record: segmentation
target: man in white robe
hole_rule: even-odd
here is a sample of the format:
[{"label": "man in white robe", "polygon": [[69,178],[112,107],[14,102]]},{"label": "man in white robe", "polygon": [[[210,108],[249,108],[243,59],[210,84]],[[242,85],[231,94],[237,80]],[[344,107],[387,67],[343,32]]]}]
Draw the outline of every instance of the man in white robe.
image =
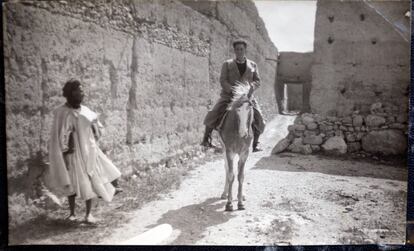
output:
[{"label": "man in white robe", "polygon": [[85,106],[81,105],[84,96],[81,83],[77,80],[69,80],[63,88],[63,96],[67,99],[66,103],[56,108],[53,113],[54,117],[49,145],[49,167],[46,172],[45,179],[45,183],[50,190],[58,195],[64,196],[68,196],[70,211],[69,220],[75,220],[75,197],[77,196],[86,202],[86,210],[85,221],[89,223],[93,223],[97,220],[90,214],[91,206],[91,199],[100,197],[106,201],[111,201],[115,192],[115,187],[110,183],[115,181],[121,176],[120,172],[100,149],[97,143],[100,133],[101,126],[97,118],[97,114]]}]

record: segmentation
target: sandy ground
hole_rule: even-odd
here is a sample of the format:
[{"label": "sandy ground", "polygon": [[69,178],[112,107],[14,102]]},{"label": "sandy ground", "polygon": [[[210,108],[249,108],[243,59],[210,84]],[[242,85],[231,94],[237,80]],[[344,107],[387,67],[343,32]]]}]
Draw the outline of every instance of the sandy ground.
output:
[{"label": "sandy ground", "polygon": [[[97,202],[93,214],[102,220],[97,226],[90,226],[79,222],[71,223],[64,220],[67,215],[67,203],[61,208],[51,207],[46,214],[9,232],[10,244],[134,244],[133,241],[145,239],[145,244],[184,245],[265,245],[370,244],[374,243],[389,244],[403,244],[405,239],[406,185],[407,170],[403,162],[387,159],[354,159],[349,156],[339,158],[317,155],[305,155],[286,153],[275,155],[270,154],[274,145],[287,134],[287,126],[293,122],[295,116],[277,116],[267,124],[267,129],[262,137],[264,152],[252,153],[247,162],[244,188],[246,210],[242,211],[225,212],[224,208],[226,201],[219,199],[224,187],[224,162],[219,154],[205,154],[204,158],[191,159],[186,165],[174,168],[156,168],[149,170],[148,177],[144,178],[127,179],[122,183],[125,190],[110,203]],[[82,201],[78,201],[78,216],[82,217],[84,209]],[[160,233],[157,229],[165,230]]]},{"label": "sandy ground", "polygon": [[159,199],[148,203],[138,210],[126,213],[129,221],[124,224],[110,230],[111,234],[99,244],[119,244],[137,236],[161,224],[170,224],[173,230],[171,235],[158,244],[177,245],[183,244],[202,245],[259,245],[268,244],[291,245],[330,244],[368,244],[375,243],[402,244],[405,240],[406,188],[407,169],[403,167],[379,162],[355,160],[348,158],[338,159],[314,155],[309,156],[286,153],[278,155],[270,155],[272,147],[287,134],[287,126],[293,122],[294,116],[278,116],[268,124],[262,140],[265,151],[251,154],[248,160],[245,178],[246,211],[224,212],[225,201],[219,198],[224,188],[224,160],[208,162],[191,170],[177,189],[161,195]]}]

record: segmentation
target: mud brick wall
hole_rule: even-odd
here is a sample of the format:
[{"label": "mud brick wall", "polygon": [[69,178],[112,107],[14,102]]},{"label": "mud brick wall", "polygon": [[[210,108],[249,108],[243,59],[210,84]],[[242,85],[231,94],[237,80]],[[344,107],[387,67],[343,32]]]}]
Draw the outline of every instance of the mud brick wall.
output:
[{"label": "mud brick wall", "polygon": [[[231,42],[233,38],[245,34],[252,42],[247,55],[257,62],[263,78],[262,87],[257,94],[267,118],[277,112],[273,89],[276,76],[276,63],[264,58],[277,55],[277,50],[268,37],[263,25],[257,26],[261,21],[252,2],[218,4],[218,16],[208,16],[178,1],[40,1],[31,3],[8,3],[4,9],[4,43],[6,91],[8,177],[18,177],[47,160],[47,145],[53,108],[64,102],[61,93],[62,84],[70,78],[78,78],[85,84],[86,92],[85,104],[100,114],[100,119],[105,127],[105,133],[100,143],[102,148],[123,172],[129,172],[141,167],[190,150],[197,146],[201,139],[203,130],[202,119],[219,96],[218,77],[222,62],[231,56]],[[231,12],[238,12],[234,17]]]},{"label": "mud brick wall", "polygon": [[410,1],[375,1],[371,3],[360,1],[333,1],[319,0],[317,6],[314,47],[314,63],[312,67],[312,86],[310,100],[312,112],[324,115],[343,117],[351,115],[355,111],[359,111],[365,115],[369,114],[371,104],[378,102],[390,103],[398,108],[396,115],[408,114],[409,59],[409,52],[410,44],[406,34],[409,30],[409,19],[404,16],[410,8]]},{"label": "mud brick wall", "polygon": [[217,34],[212,37],[210,55],[210,82],[214,83],[218,83],[219,72],[221,68],[217,66],[217,62],[222,62],[227,59],[233,57],[233,50],[231,46],[232,41],[236,38],[241,38],[247,41],[248,45],[247,50],[247,57],[258,64],[262,85],[255,93],[266,119],[270,118],[269,114],[274,114],[278,110],[275,100],[276,67],[278,67],[276,61],[278,54],[277,48],[275,48],[268,35],[263,21],[259,16],[253,1],[239,1],[235,0],[221,1],[203,1],[181,0],[182,3],[190,7],[209,18],[212,23],[214,32]]}]

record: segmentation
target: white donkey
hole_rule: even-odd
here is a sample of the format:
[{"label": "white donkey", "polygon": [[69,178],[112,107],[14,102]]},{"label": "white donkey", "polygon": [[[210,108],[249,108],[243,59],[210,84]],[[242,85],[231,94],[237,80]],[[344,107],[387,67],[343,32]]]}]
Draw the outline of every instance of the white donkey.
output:
[{"label": "white donkey", "polygon": [[223,199],[228,198],[225,208],[226,211],[233,211],[232,198],[232,187],[235,176],[234,173],[234,159],[237,154],[239,156],[238,167],[238,206],[238,210],[244,210],[245,208],[243,201],[244,198],[243,193],[244,167],[250,151],[250,147],[253,137],[252,123],[253,121],[253,106],[250,99],[253,89],[247,84],[241,83],[233,87],[233,97],[222,123],[219,133],[224,152],[226,176],[224,191],[221,197]]}]

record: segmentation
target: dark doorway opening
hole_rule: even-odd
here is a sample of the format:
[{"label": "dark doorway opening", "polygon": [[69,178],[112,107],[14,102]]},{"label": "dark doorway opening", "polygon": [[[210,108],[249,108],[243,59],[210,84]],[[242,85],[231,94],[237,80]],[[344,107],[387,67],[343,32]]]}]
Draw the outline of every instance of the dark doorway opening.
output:
[{"label": "dark doorway opening", "polygon": [[279,103],[279,109],[282,114],[297,114],[306,112],[310,112],[309,99],[310,94],[309,83],[299,82],[286,82],[280,83],[279,92],[279,99],[278,105]]}]

